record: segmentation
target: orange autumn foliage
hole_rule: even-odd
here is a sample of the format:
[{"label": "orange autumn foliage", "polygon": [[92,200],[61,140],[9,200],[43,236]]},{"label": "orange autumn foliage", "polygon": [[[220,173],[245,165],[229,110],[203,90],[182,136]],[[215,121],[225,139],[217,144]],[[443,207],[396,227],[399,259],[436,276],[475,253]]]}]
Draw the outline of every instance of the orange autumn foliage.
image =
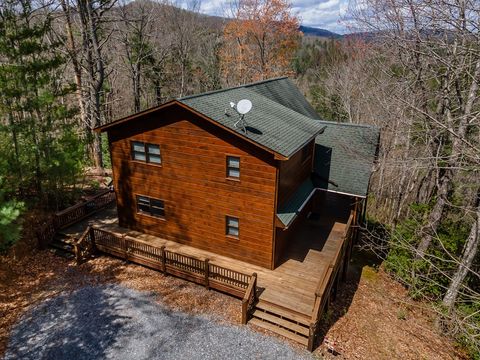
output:
[{"label": "orange autumn foliage", "polygon": [[227,85],[236,85],[278,76],[289,75],[292,71],[290,65],[296,51],[300,44],[302,34],[299,30],[299,19],[291,13],[291,4],[286,0],[240,0],[236,10],[235,18],[224,27],[224,42],[220,53],[222,73]]}]

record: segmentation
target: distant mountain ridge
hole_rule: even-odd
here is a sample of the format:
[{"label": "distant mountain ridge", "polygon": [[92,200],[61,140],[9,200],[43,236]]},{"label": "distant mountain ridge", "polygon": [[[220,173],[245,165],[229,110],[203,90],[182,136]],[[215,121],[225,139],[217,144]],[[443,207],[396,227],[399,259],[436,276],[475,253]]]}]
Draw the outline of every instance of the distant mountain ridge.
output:
[{"label": "distant mountain ridge", "polygon": [[[299,29],[304,35],[308,36],[326,38],[330,38],[339,39],[343,37],[343,35],[336,33],[330,31],[325,29],[307,26],[301,25],[300,24]],[[217,15],[212,15],[204,13],[198,13],[198,15],[206,21],[208,25],[212,27],[219,28],[223,26],[227,23],[233,20],[233,19]],[[154,4],[154,2],[150,0],[136,0],[129,2],[129,7],[134,7],[138,3],[149,3]],[[185,13],[191,13],[193,11],[181,8]],[[173,5],[162,5],[168,7],[178,7]]]},{"label": "distant mountain ridge", "polygon": [[299,28],[300,31],[309,36],[313,36],[329,38],[341,38],[344,36],[324,29],[306,26],[301,25]]}]

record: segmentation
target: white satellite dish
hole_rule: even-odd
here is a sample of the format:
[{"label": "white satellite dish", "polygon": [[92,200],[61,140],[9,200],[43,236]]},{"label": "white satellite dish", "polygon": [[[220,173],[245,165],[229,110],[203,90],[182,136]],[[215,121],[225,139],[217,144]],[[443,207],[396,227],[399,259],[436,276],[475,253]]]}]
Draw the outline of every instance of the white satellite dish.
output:
[{"label": "white satellite dish", "polygon": [[246,99],[241,99],[237,104],[236,108],[238,113],[242,115],[244,115],[248,113],[252,108],[252,103],[250,100]]}]

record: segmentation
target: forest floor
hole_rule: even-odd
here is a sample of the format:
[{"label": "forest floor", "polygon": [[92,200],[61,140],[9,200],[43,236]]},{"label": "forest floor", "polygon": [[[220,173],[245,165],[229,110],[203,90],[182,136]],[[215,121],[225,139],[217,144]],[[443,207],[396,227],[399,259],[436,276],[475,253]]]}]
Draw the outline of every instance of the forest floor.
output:
[{"label": "forest floor", "polygon": [[[354,263],[351,267],[347,282],[341,286],[338,297],[328,313],[326,338],[336,342],[337,355],[328,354],[323,344],[315,352],[313,356],[340,359],[459,359],[463,358],[453,343],[435,332],[431,313],[409,299],[405,290],[380,269],[356,254]],[[31,307],[58,295],[74,291],[83,286],[92,286],[104,284],[119,284],[139,291],[153,291],[161,302],[172,309],[194,314],[213,314],[227,323],[240,324],[241,304],[239,300],[182,280],[139,266],[106,256],[102,256],[76,267],[74,262],[54,255],[47,251],[41,251],[16,260],[11,256],[0,257],[0,358],[4,353],[12,326]]]}]

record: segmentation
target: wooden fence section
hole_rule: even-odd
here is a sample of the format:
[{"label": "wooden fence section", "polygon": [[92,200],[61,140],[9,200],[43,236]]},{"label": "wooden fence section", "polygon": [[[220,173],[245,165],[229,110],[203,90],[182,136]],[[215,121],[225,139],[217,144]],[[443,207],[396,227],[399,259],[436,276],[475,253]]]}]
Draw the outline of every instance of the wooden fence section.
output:
[{"label": "wooden fence section", "polygon": [[[126,260],[134,262],[190,281],[242,298],[248,293],[248,304],[255,300],[255,294],[256,284],[256,275],[250,275],[242,273],[210,263],[209,259],[201,259],[168,250],[163,246],[157,247],[147,244],[129,236],[115,234],[95,227],[89,227],[82,236],[74,245],[78,263],[87,259],[94,251],[98,250]],[[247,307],[247,311],[251,311],[251,307]]]},{"label": "wooden fence section", "polygon": [[[345,258],[345,254],[350,245],[353,238],[354,224],[354,213],[352,211],[347,222],[346,227],[341,246],[337,251],[331,262],[324,272],[323,275],[318,283],[315,294],[315,301],[310,324],[308,343],[307,347],[309,351],[313,351],[315,344],[317,334],[320,320],[323,312],[330,299],[330,295],[333,285],[338,279],[340,269],[344,266],[344,261],[348,261]],[[338,260],[342,258],[342,262]]]},{"label": "wooden fence section", "polygon": [[107,189],[85,201],[72,206],[55,214],[53,218],[42,226],[40,228],[37,232],[38,243],[40,248],[46,248],[53,239],[57,231],[78,222],[102,209],[106,207],[115,201],[115,193],[108,189]]}]

